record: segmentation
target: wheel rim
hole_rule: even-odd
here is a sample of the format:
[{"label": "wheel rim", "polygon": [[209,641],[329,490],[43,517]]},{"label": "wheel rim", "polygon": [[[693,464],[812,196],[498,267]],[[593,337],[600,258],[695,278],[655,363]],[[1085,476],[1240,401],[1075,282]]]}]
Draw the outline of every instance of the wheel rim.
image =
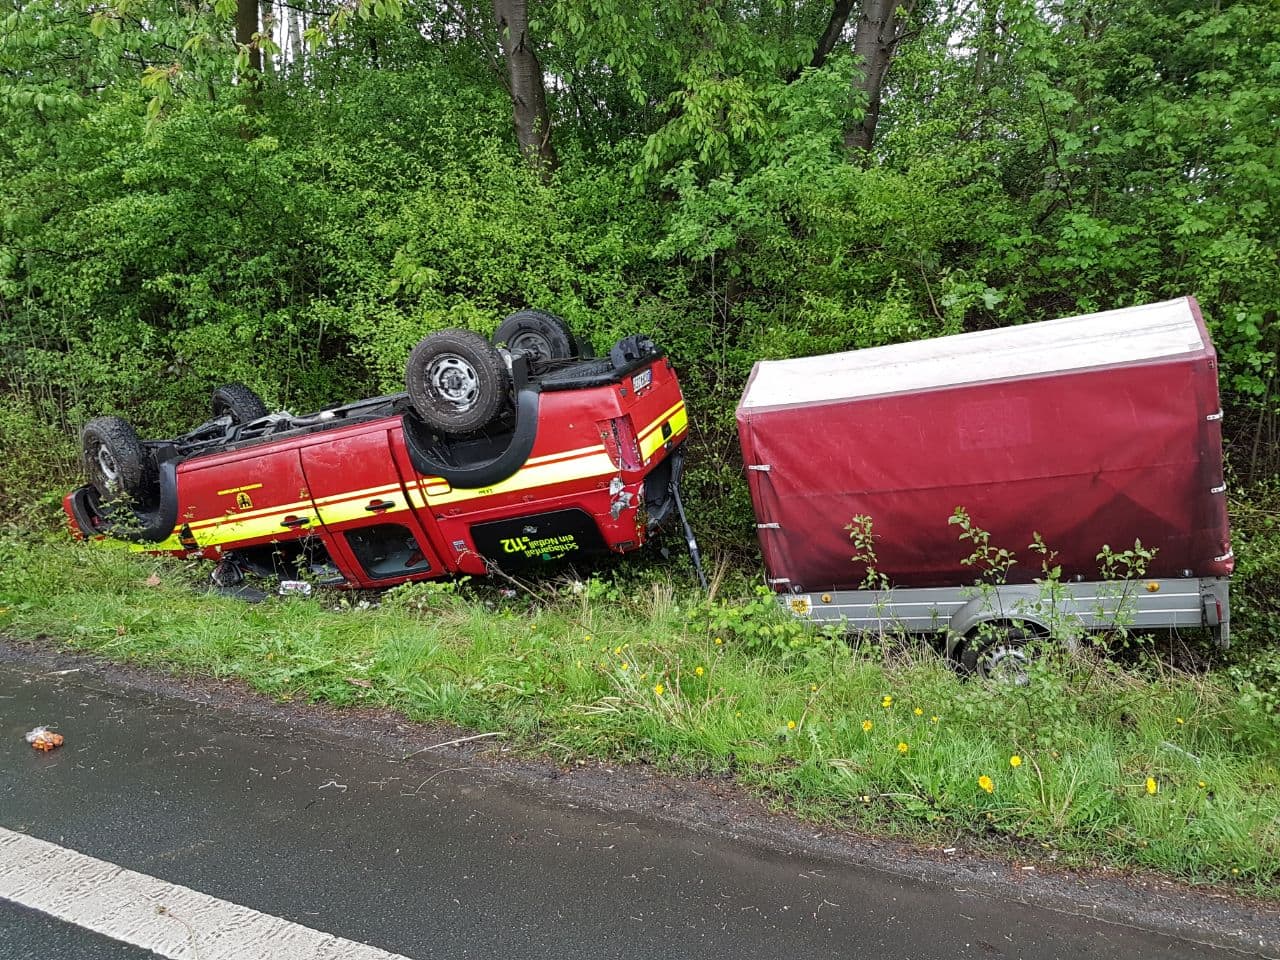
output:
[{"label": "wheel rim", "polygon": [[984,652],[979,661],[979,673],[985,679],[1017,686],[1025,686],[1029,681],[1028,665],[1029,658],[1025,650],[1019,646],[999,644]]},{"label": "wheel rim", "polygon": [[474,367],[463,358],[455,354],[443,354],[433,361],[428,371],[428,381],[434,393],[442,400],[459,412],[465,412],[475,407],[479,399],[479,378]]},{"label": "wheel rim", "polygon": [[98,467],[108,487],[114,490],[118,488],[120,476],[118,467],[114,458],[109,449],[103,445],[99,445],[96,452],[96,459]]},{"label": "wheel rim", "polygon": [[536,332],[530,331],[523,331],[516,334],[508,343],[508,349],[512,351],[518,351],[535,358],[542,359],[549,359],[552,354],[551,346],[547,338]]}]

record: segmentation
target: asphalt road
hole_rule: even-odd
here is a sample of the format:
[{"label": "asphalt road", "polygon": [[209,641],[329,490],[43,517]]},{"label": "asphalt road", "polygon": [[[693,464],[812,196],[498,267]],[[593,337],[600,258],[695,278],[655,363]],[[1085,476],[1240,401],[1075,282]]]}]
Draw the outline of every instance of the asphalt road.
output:
[{"label": "asphalt road", "polygon": [[[756,958],[856,957],[861,958],[1186,958],[1240,956],[1142,931],[1000,901],[823,859],[776,853],[701,832],[651,822],[634,815],[571,806],[449,758],[420,757],[405,763],[345,738],[324,739],[231,711],[119,690],[103,680],[0,663],[0,826],[243,906],[412,958]],[[0,899],[0,960],[90,960],[152,956],[147,952]],[[57,725],[68,744],[48,755],[30,749],[21,734],[38,723]]]}]

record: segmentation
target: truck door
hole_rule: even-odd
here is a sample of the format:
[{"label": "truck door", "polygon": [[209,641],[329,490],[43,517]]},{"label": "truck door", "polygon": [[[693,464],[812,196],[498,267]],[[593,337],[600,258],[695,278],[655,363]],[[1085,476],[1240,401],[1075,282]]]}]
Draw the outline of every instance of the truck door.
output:
[{"label": "truck door", "polygon": [[180,530],[204,551],[234,544],[236,549],[296,540],[318,532],[319,524],[296,449],[288,448],[254,456],[232,453],[203,459],[183,475],[179,513]]},{"label": "truck door", "polygon": [[414,511],[392,456],[388,428],[380,424],[374,428],[363,426],[321,434],[317,443],[301,448],[302,467],[319,517],[330,537],[330,553],[354,586],[385,587],[409,580],[441,576],[445,571]]}]

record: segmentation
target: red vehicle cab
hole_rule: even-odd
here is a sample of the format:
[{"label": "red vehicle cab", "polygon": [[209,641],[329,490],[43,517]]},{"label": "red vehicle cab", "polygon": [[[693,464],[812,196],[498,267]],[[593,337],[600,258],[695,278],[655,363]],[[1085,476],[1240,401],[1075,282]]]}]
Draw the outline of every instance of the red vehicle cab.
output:
[{"label": "red vehicle cab", "polygon": [[[303,570],[319,582],[350,587],[385,587],[412,580],[461,574],[486,574],[496,567],[509,572],[591,552],[625,553],[643,544],[676,506],[688,418],[672,362],[644,336],[619,341],[606,358],[581,358],[552,327],[550,342],[528,342],[507,324],[499,329],[502,342],[525,349],[499,350],[474,333],[447,330],[424,339],[409,362],[407,393],[370,399],[303,417],[269,413],[246,387],[215,390],[214,418],[182,438],[138,442],[132,428],[119,418],[99,418],[84,428],[82,444],[92,482],[70,493],[63,502],[75,533],[130,541],[139,550],[224,561],[236,578],[243,572],[294,576]],[[533,341],[556,319],[530,310],[514,316],[534,325]]]}]

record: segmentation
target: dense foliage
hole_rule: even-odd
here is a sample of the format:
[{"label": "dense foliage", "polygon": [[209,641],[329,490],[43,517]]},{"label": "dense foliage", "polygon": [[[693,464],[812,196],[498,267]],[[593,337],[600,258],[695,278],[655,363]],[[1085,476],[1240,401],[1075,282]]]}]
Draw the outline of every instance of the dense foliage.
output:
[{"label": "dense foliage", "polygon": [[[0,0],[0,350],[5,514],[24,512],[73,465],[73,430],[90,415],[117,410],[156,434],[200,419],[212,385],[240,379],[294,410],[396,387],[407,348],[428,330],[454,324],[490,331],[505,313],[527,304],[560,313],[599,344],[636,329],[654,333],[680,362],[698,426],[691,493],[728,506],[704,517],[704,539],[746,546],[747,515],[732,433],[732,406],[754,359],[876,344],[1194,293],[1201,299],[1221,353],[1235,472],[1246,482],[1274,471],[1280,207],[1280,5],[1275,1],[994,0],[849,6],[796,0],[781,4],[537,0],[528,11],[524,48],[540,61],[546,106],[521,129],[547,141],[541,156],[522,150],[512,120],[515,64],[493,21],[523,22],[524,4],[227,0],[176,7],[148,0]],[[865,83],[862,26],[876,9],[892,18],[878,53],[890,59],[881,89]],[[869,151],[854,144],[868,108],[879,117]]]}]

